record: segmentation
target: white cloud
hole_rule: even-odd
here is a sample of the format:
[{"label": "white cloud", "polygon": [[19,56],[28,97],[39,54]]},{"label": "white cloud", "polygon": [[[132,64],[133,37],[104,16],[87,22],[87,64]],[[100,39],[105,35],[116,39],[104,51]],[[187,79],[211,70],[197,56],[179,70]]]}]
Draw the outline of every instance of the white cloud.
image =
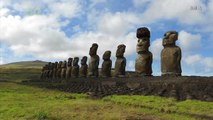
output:
[{"label": "white cloud", "polygon": [[199,34],[192,34],[187,32],[183,30],[179,32],[179,38],[178,36],[179,40],[177,42],[179,41],[180,46],[183,52],[188,54],[189,53],[196,52],[202,45],[201,39],[201,35]]},{"label": "white cloud", "polygon": [[205,57],[198,54],[193,54],[195,55],[190,55],[185,58],[184,61],[188,65],[193,69],[190,69],[196,73],[203,74],[209,73],[212,74],[213,70],[213,58],[211,57]]},{"label": "white cloud", "polygon": [[160,60],[160,55],[163,48],[162,44],[162,40],[164,39],[161,38],[159,38],[155,40],[151,43],[150,50],[151,51],[153,55],[153,59],[156,60]]},{"label": "white cloud", "polygon": [[134,7],[142,7],[146,5],[152,1],[153,0],[133,0],[133,3]]},{"label": "white cloud", "polygon": [[[193,0],[177,0],[179,1],[171,0],[153,0],[150,4],[149,6],[143,14],[142,13],[143,18],[143,22],[150,23],[157,22],[155,21],[162,20],[173,20],[177,19],[180,23],[189,24],[193,24],[200,23],[204,22],[204,17],[202,13],[204,12],[206,7],[204,3],[201,2],[201,0],[197,1]],[[191,7],[195,7],[197,6],[202,8],[202,10],[192,10]]]},{"label": "white cloud", "polygon": [[107,12],[101,16],[99,21],[98,22],[98,31],[100,31],[106,34],[113,35],[113,36],[117,36],[117,37],[125,35],[128,31],[130,29],[135,26],[135,25],[140,23],[140,19],[138,18],[136,14],[123,12],[117,12],[113,14],[108,12]]},{"label": "white cloud", "polygon": [[91,8],[98,4],[105,3],[108,1],[106,0],[90,0],[91,4],[90,3],[90,8]]}]

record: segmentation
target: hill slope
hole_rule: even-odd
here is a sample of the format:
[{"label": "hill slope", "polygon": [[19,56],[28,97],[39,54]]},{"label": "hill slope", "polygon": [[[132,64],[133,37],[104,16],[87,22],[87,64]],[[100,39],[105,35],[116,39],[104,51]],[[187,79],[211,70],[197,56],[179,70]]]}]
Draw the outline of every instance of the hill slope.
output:
[{"label": "hill slope", "polygon": [[45,64],[49,63],[48,62],[37,60],[33,61],[24,61],[11,63],[2,65],[0,65],[0,68],[42,68]]}]

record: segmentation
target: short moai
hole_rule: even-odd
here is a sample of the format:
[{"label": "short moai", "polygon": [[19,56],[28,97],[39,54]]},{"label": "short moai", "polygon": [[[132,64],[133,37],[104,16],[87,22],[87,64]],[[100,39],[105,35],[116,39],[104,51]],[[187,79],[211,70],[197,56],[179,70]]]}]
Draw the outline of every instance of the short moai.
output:
[{"label": "short moai", "polygon": [[60,61],[58,64],[57,69],[57,78],[61,78],[61,73],[62,69],[61,66],[62,68],[62,63],[64,62]]},{"label": "short moai", "polygon": [[88,68],[87,61],[87,56],[84,56],[81,60],[81,66],[79,71],[80,75],[80,77],[87,77],[87,72]]},{"label": "short moai", "polygon": [[66,72],[67,62],[65,60],[62,64],[61,69],[61,78],[66,78]]},{"label": "short moai", "polygon": [[55,62],[53,70],[53,79],[56,79],[57,77],[57,70],[58,62]]},{"label": "short moai", "polygon": [[99,59],[100,59],[98,55],[97,54],[98,44],[97,43],[93,43],[91,48],[90,49],[89,53],[90,57],[89,66],[89,74],[87,74],[91,77],[98,77],[99,75],[99,68],[98,70],[99,63]]},{"label": "short moai", "polygon": [[78,77],[79,75],[79,64],[78,66],[79,58],[78,57],[74,57],[72,69],[72,75],[70,76],[74,77]]},{"label": "short moai", "polygon": [[53,63],[49,62],[47,66],[46,73],[46,78],[50,78],[51,70],[51,64]]},{"label": "short moai", "polygon": [[145,27],[141,27],[143,28],[138,28],[137,31],[136,36],[138,39],[136,49],[137,53],[138,53],[135,64],[135,69],[136,73],[140,76],[151,76],[152,74],[152,66],[153,56],[151,52],[149,51],[150,43],[150,31]]},{"label": "short moai", "polygon": [[117,77],[124,77],[125,75],[126,70],[125,72],[126,64],[126,58],[124,56],[126,46],[123,44],[122,44],[117,47],[116,56],[115,68],[114,75]]},{"label": "short moai", "polygon": [[68,58],[68,60],[66,72],[66,76],[67,80],[69,78],[71,78],[72,68],[72,64],[73,58]]},{"label": "short moai", "polygon": [[53,78],[53,71],[55,64],[56,63],[50,63],[49,70],[49,78],[53,79],[51,78]]},{"label": "short moai", "polygon": [[176,46],[176,42],[178,39],[178,32],[174,31],[169,31],[165,33],[164,36],[162,44],[164,48],[163,49],[161,52],[161,75],[164,76],[181,76],[182,71],[181,68],[181,51],[180,47]]},{"label": "short moai", "polygon": [[102,67],[101,72],[103,77],[111,77],[111,74],[112,62],[110,58],[111,56],[111,51],[105,51],[105,53],[103,55],[103,60],[104,60],[102,64]]},{"label": "short moai", "polygon": [[43,66],[41,76],[40,78],[44,79],[45,77],[46,79],[46,71],[48,66],[47,65],[47,64]]}]

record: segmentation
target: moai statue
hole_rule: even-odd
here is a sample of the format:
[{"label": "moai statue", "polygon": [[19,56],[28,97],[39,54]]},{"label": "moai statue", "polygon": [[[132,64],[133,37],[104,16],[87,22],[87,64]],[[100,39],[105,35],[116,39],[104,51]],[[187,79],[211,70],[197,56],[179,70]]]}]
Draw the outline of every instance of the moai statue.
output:
[{"label": "moai statue", "polygon": [[61,78],[61,74],[62,68],[61,69],[62,65],[62,61],[61,60],[58,64],[57,69],[57,78]]},{"label": "moai statue", "polygon": [[47,66],[46,75],[47,78],[50,78],[51,70],[51,62],[49,62]]},{"label": "moai statue", "polygon": [[56,79],[57,77],[57,72],[58,62],[55,62],[53,70],[53,79]]},{"label": "moai statue", "polygon": [[112,62],[110,58],[111,56],[111,51],[105,51],[105,53],[103,55],[103,60],[104,60],[102,64],[102,70],[101,68],[102,76],[105,77],[111,77],[111,72]]},{"label": "moai statue", "polygon": [[98,77],[99,75],[99,68],[98,70],[99,62],[99,56],[97,54],[98,44],[94,43],[93,43],[91,48],[90,49],[89,53],[90,57],[89,66],[89,76],[92,77]]},{"label": "moai statue", "polygon": [[80,77],[87,77],[87,72],[88,68],[87,61],[87,56],[84,56],[81,60],[81,65],[79,73],[80,71]]},{"label": "moai statue", "polygon": [[115,64],[115,71],[114,72],[115,76],[120,77],[124,77],[125,75],[126,60],[126,57],[125,59],[124,54],[126,46],[123,44],[122,44],[117,47],[116,56],[117,58]]},{"label": "moai statue", "polygon": [[61,69],[61,78],[66,78],[66,72],[67,62],[65,60],[62,64]]},{"label": "moai statue", "polygon": [[79,58],[78,57],[74,57],[72,69],[72,77],[78,77],[79,75],[79,64],[78,66]]},{"label": "moai statue", "polygon": [[66,76],[67,80],[69,78],[71,78],[72,66],[72,64],[73,58],[68,58],[67,68],[66,72]]},{"label": "moai statue", "polygon": [[135,68],[136,73],[141,76],[151,76],[152,74],[152,66],[153,56],[151,52],[149,51],[150,41],[150,31],[145,27],[141,27],[143,28],[138,28],[137,30],[136,37],[138,38],[138,42],[136,48],[136,50],[138,54],[136,59]]},{"label": "moai statue", "polygon": [[53,71],[55,64],[56,63],[51,63],[49,67],[49,78],[53,78]]},{"label": "moai statue", "polygon": [[40,77],[41,79],[45,78],[45,73],[47,66],[48,65],[44,65],[42,68],[41,76]]},{"label": "moai statue", "polygon": [[178,40],[178,32],[174,31],[169,31],[164,34],[163,42],[162,43],[164,48],[163,49],[161,52],[161,68],[162,76],[181,76],[182,71],[181,68],[181,51],[180,47],[176,46],[175,42]]}]

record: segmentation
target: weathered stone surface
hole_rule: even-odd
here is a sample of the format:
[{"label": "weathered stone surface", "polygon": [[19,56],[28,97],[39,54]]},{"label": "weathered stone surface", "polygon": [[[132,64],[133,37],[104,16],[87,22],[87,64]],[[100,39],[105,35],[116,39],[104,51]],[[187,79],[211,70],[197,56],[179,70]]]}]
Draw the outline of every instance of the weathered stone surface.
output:
[{"label": "weathered stone surface", "polygon": [[75,57],[73,61],[72,72],[72,77],[78,77],[79,75],[79,64],[78,66],[79,58],[77,57]]},{"label": "weathered stone surface", "polygon": [[102,70],[101,68],[102,76],[105,77],[111,77],[111,72],[112,62],[110,58],[111,56],[111,51],[106,51],[103,55],[103,60],[104,60],[102,64]]},{"label": "weathered stone surface", "polygon": [[55,62],[55,64],[53,70],[53,79],[57,78],[57,70],[58,62]]},{"label": "weathered stone surface", "polygon": [[135,66],[135,70],[138,75],[147,76],[153,75],[152,74],[152,66],[153,56],[151,52],[149,51],[150,41],[150,31],[145,27],[141,27],[143,28],[138,28],[137,31],[136,35],[138,39],[138,42],[136,48],[138,49],[136,50],[138,54],[136,59]]},{"label": "weathered stone surface", "polygon": [[61,70],[61,78],[66,78],[66,73],[67,61],[65,61],[62,63]]},{"label": "weathered stone surface", "polygon": [[62,61],[61,60],[58,64],[57,69],[57,78],[61,78],[61,74],[62,68],[61,69],[62,65]]},{"label": "weathered stone surface", "polygon": [[81,65],[79,73],[80,73],[80,77],[87,77],[87,72],[88,68],[87,61],[87,56],[84,56],[81,60]]},{"label": "weathered stone surface", "polygon": [[117,57],[115,64],[115,71],[114,72],[115,76],[119,77],[123,77],[125,74],[126,61],[126,57],[125,59],[124,54],[126,46],[123,44],[122,44],[117,47],[116,55],[116,59]]},{"label": "weathered stone surface", "polygon": [[94,43],[93,43],[91,48],[90,49],[89,53],[90,57],[89,66],[89,74],[87,74],[91,77],[98,77],[99,76],[99,72],[98,68],[99,64],[99,59],[100,59],[98,55],[97,54],[98,44]]},{"label": "weathered stone surface", "polygon": [[73,58],[68,58],[67,68],[66,72],[66,76],[67,80],[69,78],[71,78],[72,68],[72,64]]},{"label": "weathered stone surface", "polygon": [[44,67],[43,65],[41,76],[42,80],[43,79],[47,77],[48,65],[47,63]]},{"label": "weathered stone surface", "polygon": [[176,46],[176,44],[175,43],[178,38],[178,32],[174,31],[169,31],[164,34],[163,43],[164,48],[163,49],[161,52],[161,68],[162,76],[181,76],[182,71],[181,68],[181,51],[180,47]]}]

